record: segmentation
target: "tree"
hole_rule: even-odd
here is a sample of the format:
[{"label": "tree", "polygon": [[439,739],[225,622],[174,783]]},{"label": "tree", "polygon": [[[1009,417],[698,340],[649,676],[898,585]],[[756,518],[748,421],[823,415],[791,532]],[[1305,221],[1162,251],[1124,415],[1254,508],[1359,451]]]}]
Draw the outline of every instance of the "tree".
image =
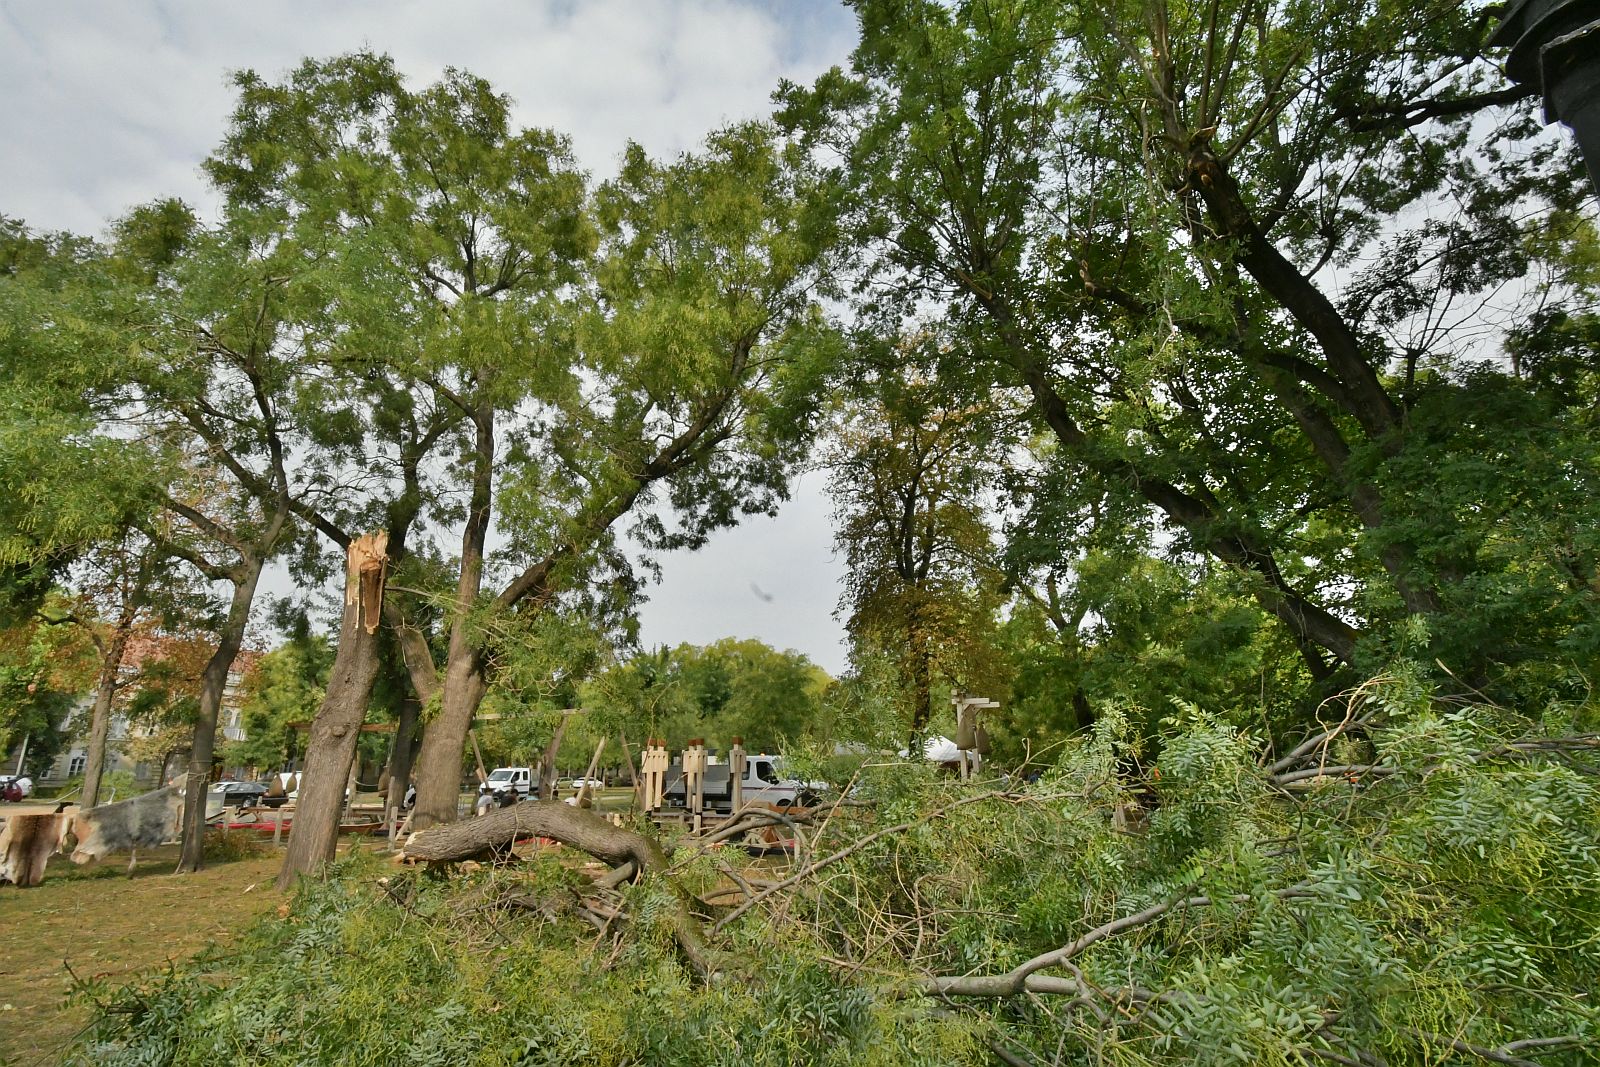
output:
[{"label": "tree", "polygon": [[837,542],[849,569],[840,606],[855,644],[887,653],[897,664],[908,700],[910,735],[922,736],[932,715],[932,689],[936,678],[956,687],[988,689],[997,681],[990,639],[1000,599],[992,529],[998,457],[1007,446],[994,429],[990,400],[953,395],[916,375],[923,358],[906,358],[905,379],[892,373],[879,380],[876,392],[841,411],[827,463],[836,510]]},{"label": "tree", "polygon": [[92,643],[100,660],[90,712],[81,803],[84,808],[96,806],[105,762],[112,715],[119,691],[134,679],[125,676],[125,658],[133,641],[208,623],[209,599],[180,574],[181,563],[136,528],[128,527],[116,539],[95,544],[73,568],[74,600],[60,612],[43,615],[54,624],[80,625]]},{"label": "tree", "polygon": [[[77,628],[52,626],[36,618],[22,624],[0,630],[0,753],[9,753],[27,742],[27,754],[23,771],[37,775],[50,765],[60,750],[68,718],[79,695],[88,687],[94,675],[94,650]],[[7,766],[1,773],[17,774],[16,766]]]},{"label": "tree", "polygon": [[[1460,677],[1479,684],[1515,683],[1545,634],[1566,633],[1591,610],[1587,592],[1506,598],[1504,590],[1560,584],[1554,543],[1584,544],[1591,521],[1570,510],[1569,491],[1588,492],[1589,470],[1490,442],[1524,434],[1531,414],[1542,448],[1588,452],[1593,438],[1549,388],[1489,364],[1526,325],[1547,334],[1540,304],[1575,307],[1583,290],[1544,275],[1566,261],[1548,249],[1582,247],[1590,232],[1577,162],[1534,121],[1526,91],[1505,89],[1482,47],[1488,23],[1456,4],[1429,10],[1220,2],[1188,8],[1153,0],[1113,4],[915,3],[860,2],[863,36],[851,70],[787,92],[787,121],[833,158],[864,249],[860,310],[889,329],[926,303],[942,303],[995,383],[1029,398],[1030,424],[1050,434],[1077,477],[1153,511],[1176,544],[1236,569],[1261,607],[1284,626],[1319,679],[1378,662],[1412,618],[1427,627],[1434,651]],[[1508,547],[1552,514],[1562,531],[1525,554]],[[1480,623],[1488,617],[1528,638],[1484,642]],[[1486,390],[1506,403],[1482,406]]]},{"label": "tree", "polygon": [[[115,404],[106,395],[117,386],[116,372],[104,349],[110,336],[103,317],[115,287],[96,271],[105,251],[91,242],[65,234],[36,236],[19,221],[0,218],[0,361],[7,383],[0,396],[5,411],[0,439],[0,467],[15,490],[0,505],[0,615],[22,626],[28,618],[45,625],[81,627],[100,657],[90,721],[82,804],[92,806],[97,798],[113,704],[129,639],[185,597],[181,589],[168,599],[160,588],[172,577],[170,564],[136,525],[149,518],[162,466],[143,441],[100,436],[96,432]],[[77,587],[75,596],[50,595],[64,584]]]},{"label": "tree", "polygon": [[[661,166],[631,147],[620,176],[588,200],[564,139],[546,131],[512,130],[507,102],[480,80],[455,70],[422,92],[405,88],[387,58],[359,55],[304,65],[282,86],[245,73],[232,131],[207,168],[228,198],[230,213],[303,248],[338,247],[330,262],[331,280],[361,278],[361,298],[336,305],[356,316],[326,335],[328,349],[423,388],[452,414],[440,442],[454,451],[447,482],[424,489],[431,501],[466,501],[440,508],[460,528],[452,588],[440,596],[448,638],[438,663],[423,633],[400,617],[398,633],[418,696],[437,704],[417,758],[419,823],[454,818],[462,745],[494,664],[489,617],[515,612],[533,616],[581,584],[583,573],[612,558],[613,527],[637,513],[636,533],[651,547],[693,545],[744,510],[770,510],[783,491],[783,472],[795,455],[808,399],[797,371],[822,323],[811,299],[828,220],[808,194],[802,157],[754,125],[713,136],[706,153]],[[489,535],[496,525],[508,542],[486,593]],[[311,521],[336,541],[352,526],[321,514]],[[669,503],[681,520],[674,530],[641,504]]]},{"label": "tree", "polygon": [[[119,225],[120,267],[132,276],[127,306],[117,326],[139,347],[131,366],[123,417],[182,456],[185,464],[163,487],[160,500],[165,518],[146,530],[164,551],[189,563],[203,578],[228,585],[228,604],[201,679],[188,765],[180,872],[198,870],[202,863],[205,785],[211,774],[219,712],[228,674],[241,649],[261,574],[294,534],[294,502],[329,485],[313,451],[326,435],[289,402],[297,359],[285,320],[285,280],[273,261],[292,253],[257,240],[239,227],[203,230],[182,206],[164,202],[133,213]],[[306,461],[291,463],[290,456],[307,449]]]},{"label": "tree", "polygon": [[703,647],[687,644],[636,653],[602,671],[582,689],[584,705],[605,729],[638,739],[660,737],[675,750],[700,737],[714,749],[725,751],[732,737],[739,736],[749,752],[783,752],[786,742],[828,737],[830,721],[822,698],[832,679],[804,655],[792,650],[779,651],[755,639],[727,638]]}]

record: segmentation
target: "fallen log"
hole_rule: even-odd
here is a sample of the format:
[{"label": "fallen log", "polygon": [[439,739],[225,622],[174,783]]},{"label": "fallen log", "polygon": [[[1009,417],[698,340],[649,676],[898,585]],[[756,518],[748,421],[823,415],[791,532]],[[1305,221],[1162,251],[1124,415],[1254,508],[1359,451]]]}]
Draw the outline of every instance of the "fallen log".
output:
[{"label": "fallen log", "polygon": [[592,811],[554,801],[525,801],[470,820],[434,826],[411,835],[397,857],[403,861],[441,863],[464,861],[504,849],[519,839],[532,836],[548,837],[615,867],[631,865],[634,870],[660,876],[678,899],[673,931],[679,948],[702,978],[710,978],[726,968],[727,961],[708,944],[703,926],[689,908],[693,898],[668,872],[668,857],[659,844],[647,836],[616,826]]},{"label": "fallen log", "polygon": [[582,851],[614,867],[633,861],[641,871],[666,870],[666,854],[654,840],[613,824],[592,811],[553,801],[530,800],[492,811],[481,817],[431,827],[410,835],[398,855],[401,860],[436,863],[475,859],[528,836],[545,836]]}]

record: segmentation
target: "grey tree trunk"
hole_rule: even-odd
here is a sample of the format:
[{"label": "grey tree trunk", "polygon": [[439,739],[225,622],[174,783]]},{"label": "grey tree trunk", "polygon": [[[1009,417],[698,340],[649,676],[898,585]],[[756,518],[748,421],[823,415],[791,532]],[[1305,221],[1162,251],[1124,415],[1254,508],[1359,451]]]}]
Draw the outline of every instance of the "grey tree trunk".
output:
[{"label": "grey tree trunk", "polygon": [[218,646],[204,669],[185,785],[182,845],[176,873],[194,872],[202,868],[207,786],[211,773],[219,714],[229,671],[242,645],[255,593],[263,567],[263,559],[246,555],[237,568],[229,614],[219,634]]},{"label": "grey tree trunk", "polygon": [[415,748],[415,735],[421,708],[421,701],[414,697],[402,698],[387,770],[388,789],[386,795],[386,807],[392,808],[402,803],[411,778],[411,769]]},{"label": "grey tree trunk", "polygon": [[485,546],[491,515],[495,446],[494,406],[481,401],[474,414],[475,437],[473,485],[463,539],[439,712],[425,728],[416,759],[417,795],[412,824],[419,828],[456,821],[463,747],[473,716],[487,689],[481,638],[469,618],[481,590]]},{"label": "grey tree trunk", "polygon": [[92,711],[86,756],[85,775],[79,804],[85,809],[96,806],[105,763],[112,709],[122,662],[131,631],[131,620],[125,625],[119,625],[105,650]]},{"label": "grey tree trunk", "polygon": [[338,648],[324,699],[312,723],[290,840],[277,882],[280,888],[288,888],[299,874],[315,874],[334,855],[345,788],[379,664],[377,629],[380,617],[386,560],[386,534],[381,531],[356,538],[348,549],[346,595]]}]

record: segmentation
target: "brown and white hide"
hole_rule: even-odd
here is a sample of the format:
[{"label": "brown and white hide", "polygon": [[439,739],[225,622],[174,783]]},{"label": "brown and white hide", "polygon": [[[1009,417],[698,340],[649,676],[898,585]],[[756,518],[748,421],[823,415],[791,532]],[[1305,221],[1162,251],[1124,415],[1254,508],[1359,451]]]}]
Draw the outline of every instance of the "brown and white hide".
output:
[{"label": "brown and white hide", "polygon": [[129,868],[131,873],[138,848],[153,848],[178,836],[183,806],[183,794],[178,788],[168,787],[118,802],[99,806],[79,812],[72,827],[78,844],[70,856],[74,863],[83,864],[115,852],[127,851],[131,853]]},{"label": "brown and white hide", "polygon": [[43,813],[13,815],[5,821],[4,829],[0,831],[0,883],[10,882],[23,887],[39,885],[42,881],[49,856],[61,850],[65,837],[74,817],[68,814]]}]

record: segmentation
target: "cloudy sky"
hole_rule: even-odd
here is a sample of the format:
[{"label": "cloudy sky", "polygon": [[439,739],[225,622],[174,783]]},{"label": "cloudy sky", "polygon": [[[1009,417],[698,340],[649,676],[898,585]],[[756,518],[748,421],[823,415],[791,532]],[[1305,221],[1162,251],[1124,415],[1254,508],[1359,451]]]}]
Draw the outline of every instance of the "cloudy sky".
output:
[{"label": "cloudy sky", "polygon": [[[598,178],[611,174],[626,139],[637,140],[656,155],[692,149],[707,131],[728,121],[763,114],[780,77],[804,81],[845,60],[854,42],[853,16],[834,0],[527,0],[521,3],[328,2],[259,3],[0,0],[0,212],[39,228],[94,233],[131,205],[174,194],[207,211],[213,204],[197,166],[220,137],[231,105],[228,72],[248,68],[270,77],[282,74],[304,56],[326,56],[361,48],[387,52],[419,84],[454,66],[482,76],[515,99],[520,122],[567,131],[583,164]],[[760,519],[720,536],[699,553],[670,556],[643,612],[644,641],[650,644],[749,636],[804,652],[833,672],[844,665],[840,626],[832,617],[841,569],[832,552],[829,511],[819,475],[800,480],[794,499],[776,519]]]}]

